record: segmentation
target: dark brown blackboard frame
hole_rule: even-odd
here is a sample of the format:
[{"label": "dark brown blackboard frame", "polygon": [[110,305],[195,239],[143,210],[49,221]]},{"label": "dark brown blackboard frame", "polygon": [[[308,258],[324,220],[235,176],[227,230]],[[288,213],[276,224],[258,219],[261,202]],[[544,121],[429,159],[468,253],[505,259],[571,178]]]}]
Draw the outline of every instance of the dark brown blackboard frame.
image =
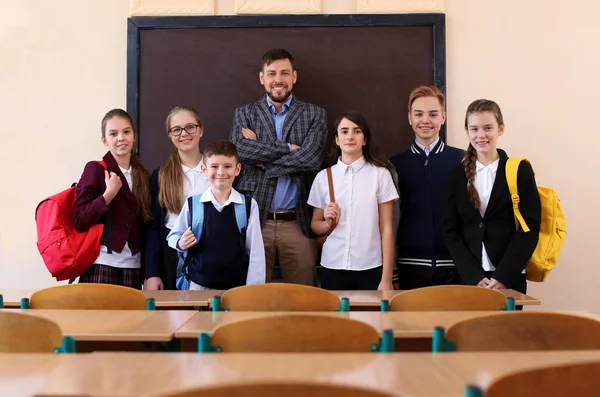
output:
[{"label": "dark brown blackboard frame", "polygon": [[[171,29],[257,27],[342,27],[346,26],[357,27],[364,26],[377,27],[398,26],[402,27],[415,26],[430,26],[433,34],[433,82],[446,96],[446,59],[445,36],[445,14],[430,14],[397,14],[303,15],[236,16],[197,16],[133,17],[128,19],[127,48],[127,110],[133,118],[136,125],[140,126],[140,36],[142,30]],[[440,133],[442,139],[446,140],[445,126]]]}]

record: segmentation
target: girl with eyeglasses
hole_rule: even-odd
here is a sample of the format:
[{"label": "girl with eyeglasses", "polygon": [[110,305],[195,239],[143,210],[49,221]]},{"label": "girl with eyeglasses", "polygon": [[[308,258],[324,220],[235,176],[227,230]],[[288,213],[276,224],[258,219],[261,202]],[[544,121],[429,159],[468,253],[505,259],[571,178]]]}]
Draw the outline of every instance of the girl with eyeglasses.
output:
[{"label": "girl with eyeglasses", "polygon": [[166,162],[152,173],[150,184],[152,199],[152,208],[153,218],[146,235],[145,254],[145,268],[146,278],[144,289],[151,290],[176,289],[176,275],[178,260],[177,252],[168,246],[166,238],[174,224],[181,210],[186,199],[191,196],[203,193],[209,186],[208,178],[201,171],[202,156],[199,145],[203,132],[203,124],[197,111],[189,107],[183,106],[177,106],[170,111],[166,119],[166,131],[175,148]]}]

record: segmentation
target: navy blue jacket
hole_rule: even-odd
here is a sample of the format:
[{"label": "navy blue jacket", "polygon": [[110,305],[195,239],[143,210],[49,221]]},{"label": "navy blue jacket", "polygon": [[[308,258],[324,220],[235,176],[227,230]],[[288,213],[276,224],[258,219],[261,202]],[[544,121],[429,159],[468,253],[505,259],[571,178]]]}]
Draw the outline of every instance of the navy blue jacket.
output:
[{"label": "navy blue jacket", "polygon": [[400,220],[396,236],[396,250],[398,257],[398,265],[420,265],[436,267],[441,266],[453,266],[452,258],[445,244],[442,224],[444,188],[449,173],[461,162],[463,154],[462,150],[447,145],[440,139],[436,146],[430,151],[429,156],[414,142],[407,151],[394,156],[390,160],[395,167],[398,175],[398,186],[400,193]]},{"label": "navy blue jacket", "polygon": [[172,269],[164,269],[168,265],[163,261],[164,254],[163,250],[166,245],[166,239],[168,232],[165,226],[165,218],[167,214],[167,210],[160,206],[158,198],[159,193],[158,172],[158,168],[152,172],[150,180],[152,219],[146,232],[146,241],[144,253],[145,263],[145,278],[156,277],[160,277],[163,282],[165,289],[175,289],[176,266]]}]

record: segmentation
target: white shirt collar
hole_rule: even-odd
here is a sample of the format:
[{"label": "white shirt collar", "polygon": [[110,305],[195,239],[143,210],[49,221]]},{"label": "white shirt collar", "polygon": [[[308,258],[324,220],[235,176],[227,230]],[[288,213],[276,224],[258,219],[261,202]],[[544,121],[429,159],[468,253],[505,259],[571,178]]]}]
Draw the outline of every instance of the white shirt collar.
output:
[{"label": "white shirt collar", "polygon": [[491,172],[496,173],[499,165],[499,160],[501,159],[497,159],[497,160],[487,166],[485,166],[481,163],[478,161],[476,161],[476,172],[485,171],[483,170],[488,170]]},{"label": "white shirt collar", "polygon": [[355,172],[359,171],[360,169],[366,165],[366,161],[363,155],[361,157],[354,161],[353,163],[349,164],[342,162],[341,157],[338,158],[338,162],[337,163],[341,170],[345,172],[350,169],[351,169]]},{"label": "white shirt collar", "polygon": [[188,173],[191,170],[198,172],[202,172],[201,170],[201,166],[203,162],[203,158],[201,156],[201,159],[199,163],[194,168],[190,168],[182,164],[182,169],[184,173]]},{"label": "white shirt collar", "polygon": [[200,202],[211,202],[217,206],[226,206],[233,202],[240,204],[243,202],[241,196],[239,192],[232,188],[230,195],[227,201],[222,205],[218,203],[212,192],[211,188],[209,188],[201,195]]},{"label": "white shirt collar", "polygon": [[415,141],[415,142],[419,148],[425,152],[426,152],[426,147],[429,147],[429,152],[435,148],[439,141],[440,137],[438,136],[435,141],[433,141],[430,145],[426,146],[421,144],[421,143],[416,140]]},{"label": "white shirt collar", "polygon": [[125,169],[120,166],[119,167],[119,168],[123,174],[124,175],[131,174],[131,165],[129,169]]}]

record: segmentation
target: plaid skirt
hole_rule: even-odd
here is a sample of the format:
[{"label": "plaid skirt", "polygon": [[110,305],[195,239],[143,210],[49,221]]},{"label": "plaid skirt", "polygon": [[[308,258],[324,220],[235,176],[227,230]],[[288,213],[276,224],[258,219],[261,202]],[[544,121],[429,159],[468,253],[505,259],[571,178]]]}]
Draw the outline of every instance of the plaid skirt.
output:
[{"label": "plaid skirt", "polygon": [[79,277],[79,283],[98,283],[119,285],[133,288],[140,289],[143,281],[140,268],[120,268],[98,264],[93,264]]}]

